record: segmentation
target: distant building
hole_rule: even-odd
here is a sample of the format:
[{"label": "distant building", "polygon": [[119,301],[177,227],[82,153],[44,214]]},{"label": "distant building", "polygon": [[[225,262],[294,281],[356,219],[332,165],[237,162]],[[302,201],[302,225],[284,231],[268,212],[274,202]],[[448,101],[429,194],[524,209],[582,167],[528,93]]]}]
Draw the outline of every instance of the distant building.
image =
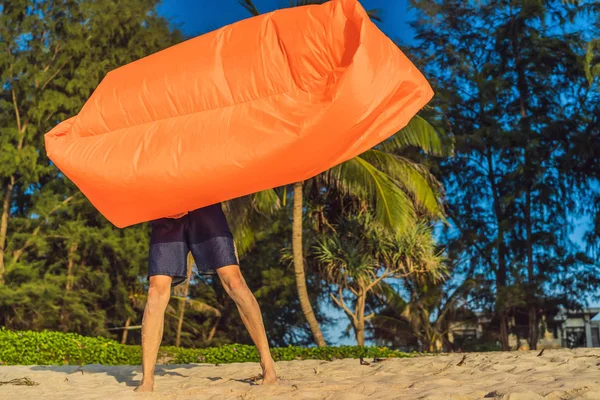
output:
[{"label": "distant building", "polygon": [[482,338],[487,327],[491,321],[488,315],[477,311],[472,319],[465,321],[457,321],[449,323],[449,331],[448,338],[451,343],[459,342]]},{"label": "distant building", "polygon": [[[600,308],[587,308],[580,310],[562,310],[550,321],[541,320],[540,333],[540,338],[538,342],[538,349],[549,348],[600,347],[600,320],[595,320],[600,314]],[[483,338],[491,321],[485,313],[475,313],[473,319],[466,321],[457,321],[450,324],[449,329],[448,340],[459,349],[463,343]],[[525,350],[530,349],[526,338],[511,334],[509,338],[509,344],[511,348]],[[509,321],[511,331],[526,331],[525,327],[515,327],[514,321]]]},{"label": "distant building", "polygon": [[600,313],[600,308],[586,308],[581,310],[562,310],[554,319],[555,325],[554,334],[555,340],[559,342],[561,347],[573,348],[580,347],[600,347],[600,321],[594,320]]}]

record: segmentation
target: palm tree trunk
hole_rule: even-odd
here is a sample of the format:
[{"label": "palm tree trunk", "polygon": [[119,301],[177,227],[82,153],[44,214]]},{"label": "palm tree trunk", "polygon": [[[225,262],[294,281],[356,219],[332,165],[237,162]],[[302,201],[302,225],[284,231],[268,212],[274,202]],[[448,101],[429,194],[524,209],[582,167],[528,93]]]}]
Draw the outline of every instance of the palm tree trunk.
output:
[{"label": "palm tree trunk", "polygon": [[131,317],[128,317],[125,323],[125,325],[123,331],[121,340],[121,344],[126,344],[127,339],[128,335],[128,332],[131,321]]},{"label": "palm tree trunk", "polygon": [[303,182],[297,182],[294,186],[293,223],[293,240],[292,244],[295,274],[299,299],[302,311],[311,329],[316,344],[320,347],[326,346],[324,338],[310,302],[309,296],[307,291],[304,265],[302,232],[303,222]]},{"label": "palm tree trunk", "polygon": [[179,312],[177,330],[176,341],[175,345],[176,347],[180,347],[180,342],[183,323],[184,316],[185,312],[185,299],[181,299],[180,301],[179,299]]},{"label": "palm tree trunk", "polygon": [[185,311],[186,301],[187,303],[187,297],[189,293],[189,282],[192,274],[193,260],[190,252],[187,258],[187,278],[182,287],[181,294],[181,300],[179,300],[179,313],[177,330],[176,341],[176,347],[180,347],[180,342],[183,323]]},{"label": "palm tree trunk", "polygon": [[4,285],[5,265],[5,248],[7,236],[8,222],[10,207],[11,198],[14,185],[14,177],[11,176],[10,182],[6,184],[4,191],[3,205],[2,214],[0,218],[0,286]]},{"label": "palm tree trunk", "polygon": [[208,337],[207,338],[207,342],[210,342],[214,337],[216,333],[217,328],[220,321],[220,317],[218,317],[215,322],[209,333]]}]

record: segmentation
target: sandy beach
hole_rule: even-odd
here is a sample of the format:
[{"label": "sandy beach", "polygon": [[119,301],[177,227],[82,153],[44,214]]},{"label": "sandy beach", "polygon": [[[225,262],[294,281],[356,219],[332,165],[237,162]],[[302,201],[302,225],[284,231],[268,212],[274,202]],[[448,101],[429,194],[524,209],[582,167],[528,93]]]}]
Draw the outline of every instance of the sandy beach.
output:
[{"label": "sandy beach", "polygon": [[391,359],[363,365],[358,360],[348,359],[329,362],[316,360],[283,362],[277,364],[281,382],[276,386],[263,387],[251,380],[261,371],[256,363],[217,365],[201,364],[185,365],[161,365],[157,367],[156,391],[148,395],[131,392],[141,377],[141,367],[88,365],[82,367],[72,366],[0,366],[0,382],[27,377],[39,384],[35,386],[17,386],[10,384],[0,385],[0,399],[170,399],[326,399],[330,400],[387,399],[419,399],[438,400],[497,399],[520,400],[547,399],[552,400],[575,399],[600,399],[600,349],[579,349],[575,350],[547,350],[538,358],[538,352],[476,353],[429,356],[407,359]]}]

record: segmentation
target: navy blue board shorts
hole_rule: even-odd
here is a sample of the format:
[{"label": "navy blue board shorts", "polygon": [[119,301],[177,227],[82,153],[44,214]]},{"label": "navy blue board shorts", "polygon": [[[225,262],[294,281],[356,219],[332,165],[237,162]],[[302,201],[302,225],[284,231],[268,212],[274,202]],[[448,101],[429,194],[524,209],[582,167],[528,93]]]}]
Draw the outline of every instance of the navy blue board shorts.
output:
[{"label": "navy blue board shorts", "polygon": [[239,265],[238,257],[232,234],[224,214],[220,203],[192,211],[180,218],[162,218],[150,222],[152,232],[150,241],[148,277],[156,275],[164,275],[173,277],[172,287],[184,282],[187,277],[187,258],[188,252],[192,253],[199,274],[214,274],[218,268],[230,265]]}]

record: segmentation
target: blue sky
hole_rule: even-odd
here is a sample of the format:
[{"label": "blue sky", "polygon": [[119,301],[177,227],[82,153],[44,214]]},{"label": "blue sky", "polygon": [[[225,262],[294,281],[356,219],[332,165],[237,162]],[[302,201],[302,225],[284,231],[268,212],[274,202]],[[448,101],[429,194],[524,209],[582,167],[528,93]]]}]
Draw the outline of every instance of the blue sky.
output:
[{"label": "blue sky", "polygon": [[[219,1],[209,0],[163,0],[159,8],[159,12],[168,18],[188,36],[196,36],[248,17],[249,13],[239,4],[238,0],[223,0]],[[411,19],[407,5],[407,0],[364,0],[360,2],[366,10],[379,9],[383,21],[379,26],[391,39],[410,42],[412,34],[408,23]],[[255,0],[254,3],[260,12],[268,12],[289,4],[289,0]]]}]

